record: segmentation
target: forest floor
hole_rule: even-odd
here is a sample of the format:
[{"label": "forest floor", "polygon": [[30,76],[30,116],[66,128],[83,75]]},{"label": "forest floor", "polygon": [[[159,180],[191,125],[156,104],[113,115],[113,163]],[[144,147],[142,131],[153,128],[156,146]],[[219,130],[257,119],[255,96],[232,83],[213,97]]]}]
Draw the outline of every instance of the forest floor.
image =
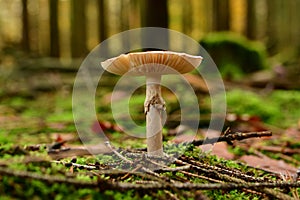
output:
[{"label": "forest floor", "polygon": [[[165,157],[147,157],[145,150],[146,145],[144,140],[129,137],[116,127],[112,118],[107,100],[111,88],[108,87],[99,91],[97,109],[99,113],[98,121],[90,124],[98,123],[112,142],[95,146],[101,153],[91,156],[80,140],[73,120],[72,105],[72,86],[77,71],[50,70],[41,70],[9,72],[6,77],[2,74],[0,94],[0,199],[167,199],[299,199],[300,191],[299,169],[300,165],[300,113],[297,111],[300,105],[300,91],[270,90],[267,96],[257,93],[259,89],[242,90],[231,86],[227,92],[228,110],[224,131],[220,132],[205,129],[207,123],[200,124],[196,137],[187,132],[177,136],[174,143],[166,142],[175,137],[177,123],[170,123],[164,130],[164,141]],[[204,153],[202,143],[207,130],[212,135],[220,135],[224,142],[213,140],[213,150]],[[208,95],[203,92],[198,94],[204,99],[202,107],[206,108]],[[138,98],[133,103],[140,104],[143,98]],[[142,114],[142,110],[131,114],[137,116]],[[187,140],[194,141],[190,144],[182,143]],[[172,112],[167,116],[172,119]],[[113,77],[106,77],[109,81]],[[91,132],[95,130],[91,127]]]}]

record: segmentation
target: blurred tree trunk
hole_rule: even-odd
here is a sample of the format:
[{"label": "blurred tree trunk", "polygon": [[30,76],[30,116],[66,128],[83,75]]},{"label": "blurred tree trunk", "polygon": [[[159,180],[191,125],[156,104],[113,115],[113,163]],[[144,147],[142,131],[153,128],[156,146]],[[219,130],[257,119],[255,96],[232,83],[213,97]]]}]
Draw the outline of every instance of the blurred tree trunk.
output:
[{"label": "blurred tree trunk", "polygon": [[278,27],[277,29],[278,23],[278,9],[277,11],[278,5],[278,0],[267,0],[267,23],[268,27],[267,30],[267,34],[266,34],[268,38],[267,41],[267,48],[269,52],[271,55],[277,52],[278,44]]},{"label": "blurred tree trunk", "polygon": [[120,13],[122,21],[121,19],[120,23],[120,31],[124,31],[129,29],[129,3],[131,3],[127,0],[124,0],[120,1]]},{"label": "blurred tree trunk", "polygon": [[107,37],[107,33],[106,28],[107,30],[106,23],[106,15],[105,11],[106,9],[104,0],[100,0],[96,1],[98,2],[98,18],[99,24],[98,28],[99,34],[99,40],[100,42],[104,41]]},{"label": "blurred tree trunk", "polygon": [[26,0],[22,0],[22,41],[21,39],[22,48],[24,51],[29,52],[30,50],[30,38],[29,31],[30,33],[29,22],[28,10],[27,5],[28,1]]},{"label": "blurred tree trunk", "polygon": [[202,10],[203,14],[203,17],[205,17],[205,20],[202,21],[204,21],[203,24],[202,32],[205,33],[210,32],[214,30],[214,18],[212,17],[214,14],[214,2],[211,0],[207,1],[204,1],[204,3],[200,4],[200,9],[198,6],[197,8],[198,10]]},{"label": "blurred tree trunk", "polygon": [[218,31],[223,31],[230,30],[230,19],[229,4],[229,0],[213,0],[213,30]]},{"label": "blurred tree trunk", "polygon": [[86,25],[86,18],[85,14],[86,2],[85,0],[72,0],[71,3],[71,55],[73,58],[78,57],[82,57],[86,55],[87,53],[87,47],[86,42],[87,38]]},{"label": "blurred tree trunk", "polygon": [[257,29],[256,22],[257,24],[256,13],[256,0],[248,0],[247,3],[247,21],[246,34],[249,39],[256,39],[257,33]]},{"label": "blurred tree trunk", "polygon": [[[142,26],[145,27],[157,27],[168,28],[168,22],[169,18],[168,13],[167,0],[143,0],[142,2],[141,0],[141,4],[142,10],[141,8]],[[154,48],[150,48],[149,46],[158,46],[162,47],[166,50],[169,46],[169,39],[168,32],[166,31],[161,31],[161,34],[155,36],[156,33],[157,35],[157,31],[152,32],[150,31],[144,31],[142,34],[142,42],[143,50],[158,50]],[[147,46],[147,48],[144,47]]]},{"label": "blurred tree trunk", "polygon": [[[300,32],[300,26],[299,22],[300,14],[299,9],[300,5],[300,1],[292,1],[291,15],[292,13],[291,26],[292,27],[291,36],[292,40],[296,43],[297,49],[297,54],[300,64],[300,36],[299,38]],[[300,72],[300,67],[299,70]]]},{"label": "blurred tree trunk", "polygon": [[139,27],[141,23],[141,19],[140,4],[140,0],[130,0],[129,5],[129,11],[130,9],[129,16],[129,26],[130,28],[134,28]]},{"label": "blurred tree trunk", "polygon": [[58,57],[60,56],[59,41],[59,36],[58,17],[58,0],[49,0],[49,4],[50,22],[50,56],[54,57]]},{"label": "blurred tree trunk", "polygon": [[[129,10],[129,4],[130,4],[129,0],[124,0],[120,1],[120,15],[122,20],[120,20],[119,26],[119,30],[121,31],[125,31],[129,29],[129,12],[132,10]],[[130,41],[130,37],[122,37],[122,44],[123,48],[128,49],[130,49],[131,45]]]},{"label": "blurred tree trunk", "polygon": [[182,29],[183,33],[188,34],[192,31],[193,27],[193,17],[192,0],[186,0],[182,5]]},{"label": "blurred tree trunk", "polygon": [[159,27],[168,28],[168,15],[167,0],[144,0],[144,9],[142,9],[142,13],[143,17],[142,24],[144,27]]}]

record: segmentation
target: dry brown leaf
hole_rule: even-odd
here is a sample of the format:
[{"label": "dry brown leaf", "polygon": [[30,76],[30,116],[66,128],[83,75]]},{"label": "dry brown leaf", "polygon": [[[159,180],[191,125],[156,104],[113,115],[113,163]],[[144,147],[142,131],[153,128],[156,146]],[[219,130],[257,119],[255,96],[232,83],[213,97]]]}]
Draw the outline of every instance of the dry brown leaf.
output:
[{"label": "dry brown leaf", "polygon": [[287,174],[295,174],[297,170],[296,168],[288,164],[282,160],[278,160],[272,159],[266,156],[262,157],[260,157],[252,155],[245,155],[241,157],[238,159],[248,164],[249,166],[256,167],[260,168],[266,171],[278,174],[278,173]]},{"label": "dry brown leaf", "polygon": [[216,143],[213,147],[212,151],[212,155],[216,155],[217,156],[225,159],[230,160],[234,159],[234,154],[229,152],[228,149],[228,144],[223,142],[221,143]]}]

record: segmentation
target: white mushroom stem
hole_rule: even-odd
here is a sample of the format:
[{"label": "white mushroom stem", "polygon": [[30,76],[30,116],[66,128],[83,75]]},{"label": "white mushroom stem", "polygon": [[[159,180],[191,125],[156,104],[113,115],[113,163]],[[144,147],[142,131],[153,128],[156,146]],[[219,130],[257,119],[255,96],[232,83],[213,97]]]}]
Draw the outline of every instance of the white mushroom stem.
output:
[{"label": "white mushroom stem", "polygon": [[147,151],[148,155],[161,156],[163,155],[162,134],[162,115],[165,110],[165,103],[161,95],[161,88],[160,84],[161,80],[161,75],[149,75],[147,76],[146,77],[146,97],[144,105],[144,109],[146,117],[146,125],[147,147]]}]

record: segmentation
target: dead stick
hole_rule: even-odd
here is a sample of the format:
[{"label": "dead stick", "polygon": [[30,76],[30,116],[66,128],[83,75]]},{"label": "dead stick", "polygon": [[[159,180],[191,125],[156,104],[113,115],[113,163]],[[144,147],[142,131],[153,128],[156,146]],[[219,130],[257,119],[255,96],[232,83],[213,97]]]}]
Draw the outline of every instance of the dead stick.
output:
[{"label": "dead stick", "polygon": [[[178,146],[184,144],[182,145],[187,145],[191,144],[195,146],[199,146],[207,144],[214,144],[220,142],[227,142],[229,143],[236,140],[240,141],[241,140],[252,138],[268,137],[272,136],[272,132],[270,131],[264,131],[260,132],[238,132],[226,134],[226,131],[224,135],[224,136],[217,137],[204,139],[205,140],[194,140],[191,142],[186,142],[175,144],[174,145]],[[146,151],[146,148],[140,148],[139,151]]]},{"label": "dead stick", "polygon": [[117,151],[112,147],[109,141],[106,141],[105,144],[110,150],[122,160],[132,165],[136,165],[141,167],[139,168],[144,172],[151,175],[156,177],[161,178],[162,181],[168,181],[172,182],[172,180],[167,177],[163,176],[161,176],[157,173],[148,168],[145,167],[140,164],[134,162],[130,160],[129,160]]},{"label": "dead stick", "polygon": [[[235,140],[240,140],[257,137],[261,137],[272,136],[272,133],[269,131],[265,131],[261,132],[253,132],[245,133],[239,132],[235,133],[231,133],[224,136],[214,138],[210,138],[203,140],[195,140],[189,143],[179,143],[182,144],[186,144],[184,145],[192,144],[196,146],[198,146],[206,144],[213,144],[219,142],[231,142]],[[82,148],[71,148],[67,150],[61,150],[57,152],[55,151],[47,153],[54,159],[60,159],[62,158],[75,156],[90,155],[91,153],[88,149]],[[102,148],[97,148],[99,149],[93,151],[93,154],[109,153],[110,152],[106,149]],[[146,151],[146,147],[141,149],[137,149],[140,151]],[[173,144],[176,145],[180,145],[178,144]]]},{"label": "dead stick", "polygon": [[[207,184],[189,183],[190,182],[185,183],[181,183],[177,182],[165,184],[153,181],[149,184],[145,184],[141,185],[133,183],[115,182],[111,182],[108,180],[101,179],[100,182],[105,184],[108,190],[109,189],[123,190],[136,189],[146,190],[151,189],[169,189],[170,187],[174,187],[180,189],[195,189],[204,190],[227,189],[240,189],[244,188],[248,189],[255,188],[286,188],[290,187],[292,188],[296,188],[300,187],[300,182],[291,182],[285,181],[270,183],[271,182],[257,183],[241,183],[243,184],[231,183],[218,184],[214,183],[213,184],[209,183]],[[71,185],[83,187],[88,188],[99,188],[99,183],[92,181],[79,181],[78,179],[70,178],[66,178],[58,176],[42,175],[36,173],[24,171],[18,171],[6,168],[0,167],[0,174],[3,175],[13,176],[16,177],[33,179],[47,182],[48,183],[66,183]]]},{"label": "dead stick", "polygon": [[241,189],[246,188],[244,189],[263,188],[286,188],[291,187],[293,188],[300,187],[300,182],[282,182],[268,183],[270,182],[264,183],[226,183],[222,184],[212,183],[202,184],[186,182],[186,183],[175,182],[171,184],[164,184],[157,182],[150,181],[149,184],[145,184],[141,185],[132,183],[118,182],[111,182],[109,185],[111,186],[107,189],[119,189],[123,190],[136,189],[146,189],[144,190],[153,189],[168,189],[170,186],[179,189],[194,189],[205,190],[226,189]]},{"label": "dead stick", "polygon": [[89,181],[91,182],[85,181],[80,181],[77,179],[64,177],[58,176],[53,176],[45,174],[41,175],[36,173],[25,171],[18,171],[2,167],[0,167],[0,174],[3,175],[16,177],[23,178],[38,180],[43,181],[50,184],[57,183],[64,183],[76,186],[77,187],[83,187],[94,188],[98,187],[98,184],[94,181],[95,182]]},{"label": "dead stick", "polygon": [[198,146],[206,144],[213,144],[219,142],[231,142],[236,140],[240,141],[241,140],[258,137],[265,137],[272,136],[272,132],[270,131],[263,131],[261,132],[247,132],[249,133],[239,132],[226,134],[223,136],[201,140],[195,140],[190,143],[196,146]]}]

